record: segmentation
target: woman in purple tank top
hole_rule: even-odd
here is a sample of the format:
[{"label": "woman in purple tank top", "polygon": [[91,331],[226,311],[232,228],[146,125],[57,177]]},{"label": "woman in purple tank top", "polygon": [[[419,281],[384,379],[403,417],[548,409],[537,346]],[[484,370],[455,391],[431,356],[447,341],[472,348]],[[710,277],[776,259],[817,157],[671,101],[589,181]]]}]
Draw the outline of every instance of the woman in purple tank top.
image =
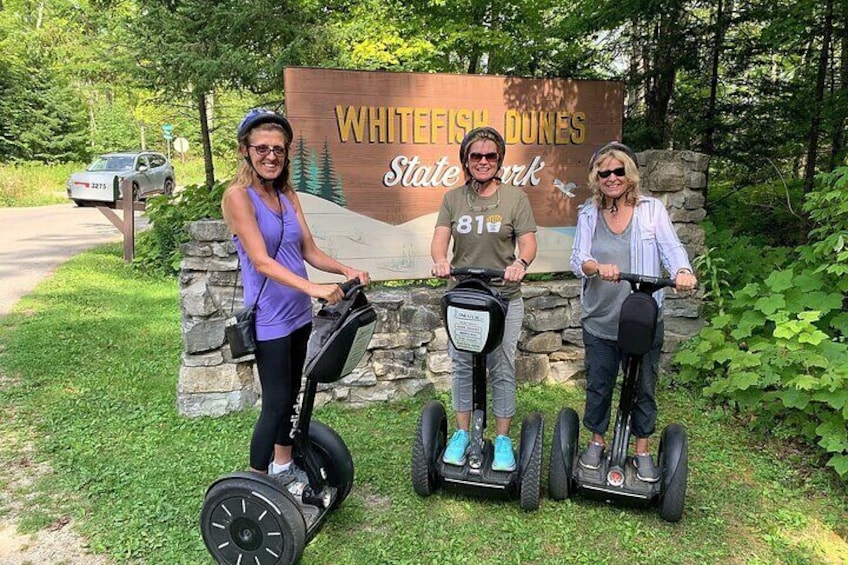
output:
[{"label": "woman in purple tank top", "polygon": [[342,264],[318,248],[309,229],[296,193],[290,183],[289,149],[294,134],[286,117],[270,110],[253,109],[246,114],[238,128],[238,151],[243,158],[235,178],[223,194],[222,207],[224,218],[232,234],[240,259],[246,304],[252,304],[259,296],[256,315],[257,351],[255,355],[262,391],[261,411],[250,443],[250,466],[252,470],[273,475],[295,492],[309,482],[305,474],[292,460],[292,417],[302,378],[302,373],[311,326],[311,298],[324,300],[333,305],[344,297],[338,284],[317,284],[308,280],[305,262],[322,271],[343,275],[347,279],[358,278],[366,285],[369,281],[368,273]]}]

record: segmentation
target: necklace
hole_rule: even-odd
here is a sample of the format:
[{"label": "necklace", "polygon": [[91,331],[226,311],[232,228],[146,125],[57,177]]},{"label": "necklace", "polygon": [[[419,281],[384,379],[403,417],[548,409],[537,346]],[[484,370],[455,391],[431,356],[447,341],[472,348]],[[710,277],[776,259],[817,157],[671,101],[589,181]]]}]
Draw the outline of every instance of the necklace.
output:
[{"label": "necklace", "polygon": [[[472,204],[471,190],[466,192],[466,198],[468,207],[473,211],[477,212],[489,210],[496,208],[500,202],[500,191],[496,190],[495,194],[496,196],[496,200],[494,204],[488,204],[480,206],[476,206]],[[474,201],[478,198],[479,194],[475,192],[474,195]]]},{"label": "necklace", "polygon": [[[605,210],[609,210],[610,214],[614,216],[615,215],[616,215],[619,210],[617,203],[620,196],[614,199],[613,200],[611,206],[608,208],[602,208]],[[605,196],[605,200],[606,202],[606,198]]]}]

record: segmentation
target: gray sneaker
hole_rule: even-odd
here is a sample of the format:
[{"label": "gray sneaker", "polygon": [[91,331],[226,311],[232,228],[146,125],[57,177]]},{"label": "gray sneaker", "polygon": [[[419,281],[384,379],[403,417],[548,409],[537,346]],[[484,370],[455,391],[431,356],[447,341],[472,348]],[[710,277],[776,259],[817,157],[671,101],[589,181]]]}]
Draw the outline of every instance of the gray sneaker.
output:
[{"label": "gray sneaker", "polygon": [[293,461],[289,468],[278,473],[268,475],[276,480],[288,490],[297,500],[301,500],[304,491],[309,483],[308,477],[305,471],[299,468]]},{"label": "gray sneaker", "polygon": [[651,454],[636,454],[633,459],[633,463],[636,468],[637,478],[642,481],[650,483],[654,483],[658,481],[660,477],[660,472],[655,466]]},{"label": "gray sneaker", "polygon": [[592,441],[591,441],[586,449],[582,453],[579,458],[579,465],[590,470],[597,470],[600,466],[604,451],[605,445]]}]

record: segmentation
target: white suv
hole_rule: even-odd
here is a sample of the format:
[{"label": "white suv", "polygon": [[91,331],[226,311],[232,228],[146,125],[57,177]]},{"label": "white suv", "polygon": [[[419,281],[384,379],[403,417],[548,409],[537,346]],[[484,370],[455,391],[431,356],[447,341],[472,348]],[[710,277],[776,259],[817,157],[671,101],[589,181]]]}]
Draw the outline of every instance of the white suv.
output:
[{"label": "white suv", "polygon": [[164,155],[154,152],[107,153],[98,157],[90,164],[84,172],[73,173],[67,182],[67,196],[80,206],[104,202],[114,202],[121,198],[120,181],[128,178],[132,183],[133,200],[145,199],[152,194],[163,193],[169,196],[173,191],[175,184],[175,175],[173,167]]}]

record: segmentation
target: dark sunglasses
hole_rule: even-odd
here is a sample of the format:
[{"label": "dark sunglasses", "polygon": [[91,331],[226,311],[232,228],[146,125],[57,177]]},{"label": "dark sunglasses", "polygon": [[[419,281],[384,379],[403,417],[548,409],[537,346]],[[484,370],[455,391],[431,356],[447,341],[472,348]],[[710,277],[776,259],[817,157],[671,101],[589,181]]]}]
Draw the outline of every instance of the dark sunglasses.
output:
[{"label": "dark sunglasses", "polygon": [[597,174],[601,178],[607,178],[614,173],[618,177],[624,177],[626,172],[624,167],[619,167],[619,168],[608,170],[599,170]]},{"label": "dark sunglasses", "polygon": [[475,162],[479,162],[485,157],[488,162],[496,161],[498,158],[498,153],[494,152],[486,153],[479,153],[473,152],[475,153],[470,153],[469,157],[470,161]]},{"label": "dark sunglasses", "polygon": [[264,144],[262,145],[247,145],[254,149],[258,156],[262,157],[266,156],[269,152],[273,151],[276,156],[281,157],[285,155],[286,151],[285,147],[281,146],[269,146]]}]

